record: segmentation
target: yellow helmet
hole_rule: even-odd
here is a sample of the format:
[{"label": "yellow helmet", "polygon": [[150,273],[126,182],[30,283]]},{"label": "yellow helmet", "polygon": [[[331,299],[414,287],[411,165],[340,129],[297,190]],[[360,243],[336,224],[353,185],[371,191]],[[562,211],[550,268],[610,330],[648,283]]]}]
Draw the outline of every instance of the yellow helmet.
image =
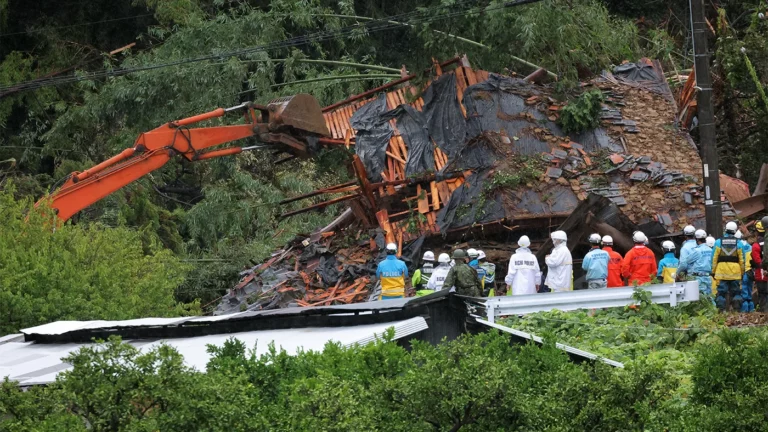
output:
[{"label": "yellow helmet", "polygon": [[762,221],[757,221],[755,225],[755,227],[756,231],[760,233],[764,233],[765,231]]}]

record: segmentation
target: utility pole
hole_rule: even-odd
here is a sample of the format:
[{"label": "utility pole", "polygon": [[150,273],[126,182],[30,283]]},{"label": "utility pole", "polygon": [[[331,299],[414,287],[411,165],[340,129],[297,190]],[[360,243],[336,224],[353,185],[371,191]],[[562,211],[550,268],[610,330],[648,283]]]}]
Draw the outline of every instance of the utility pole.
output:
[{"label": "utility pole", "polygon": [[705,20],[704,0],[689,0],[691,15],[691,25],[693,37],[694,65],[698,91],[697,99],[700,142],[700,154],[703,164],[703,174],[705,193],[705,203],[706,229],[709,235],[719,239],[722,235],[722,204],[720,198],[719,163],[716,142],[716,134],[712,101],[712,89],[710,71],[710,58],[707,45],[707,35],[708,27]]}]

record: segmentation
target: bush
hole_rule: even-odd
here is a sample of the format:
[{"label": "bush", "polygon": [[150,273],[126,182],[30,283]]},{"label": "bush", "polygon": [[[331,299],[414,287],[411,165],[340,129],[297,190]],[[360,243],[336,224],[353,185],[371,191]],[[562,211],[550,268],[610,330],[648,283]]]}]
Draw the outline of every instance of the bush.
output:
[{"label": "bush", "polygon": [[602,93],[598,90],[592,90],[582,94],[575,100],[570,102],[560,110],[560,117],[558,121],[560,125],[565,133],[580,132],[597,127],[600,119],[601,105],[604,99]]},{"label": "bush", "polygon": [[117,320],[151,316],[173,316],[196,311],[176,303],[172,292],[183,279],[186,268],[171,252],[153,244],[148,254],[144,253],[140,233],[126,228],[107,229],[97,225],[85,227],[69,224],[54,228],[53,215],[42,208],[32,210],[30,201],[15,201],[12,186],[0,192],[0,317],[0,335],[57,320],[87,320],[98,319]]}]

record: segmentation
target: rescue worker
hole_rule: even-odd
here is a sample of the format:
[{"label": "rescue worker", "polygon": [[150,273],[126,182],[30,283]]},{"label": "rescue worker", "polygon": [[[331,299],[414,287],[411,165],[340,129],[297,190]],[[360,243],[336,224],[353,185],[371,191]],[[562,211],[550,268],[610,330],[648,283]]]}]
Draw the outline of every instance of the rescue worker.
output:
[{"label": "rescue worker", "polygon": [[441,253],[438,258],[438,265],[432,273],[426,286],[428,290],[431,290],[435,292],[443,290],[445,279],[451,267],[451,259],[449,255],[445,253]]},{"label": "rescue worker", "polygon": [[681,279],[683,275],[687,274],[695,277],[699,282],[699,290],[702,296],[711,300],[712,290],[712,281],[711,277],[712,267],[712,249],[707,243],[707,233],[700,229],[695,232],[695,237],[697,245],[686,257],[684,261],[680,260],[677,273]]},{"label": "rescue worker", "polygon": [[376,275],[380,280],[382,292],[379,300],[386,300],[404,298],[405,294],[405,281],[408,276],[408,270],[406,264],[396,256],[398,249],[396,243],[390,243],[386,245],[386,251],[387,257],[378,264]]},{"label": "rescue worker", "polygon": [[518,241],[518,248],[510,259],[508,272],[505,278],[505,282],[508,287],[508,295],[525,295],[537,293],[539,289],[542,275],[538,262],[535,256],[529,248],[531,243],[529,238],[524,235]]},{"label": "rescue worker", "polygon": [[675,257],[675,244],[671,241],[667,240],[662,243],[662,248],[664,252],[664,257],[659,261],[657,273],[657,278],[663,282],[661,283],[674,283],[676,279],[676,275],[679,264],[680,261]]},{"label": "rescue worker", "polygon": [[582,264],[582,269],[586,271],[586,278],[588,289],[594,289],[607,288],[608,267],[610,256],[608,252],[601,249],[600,246],[602,240],[600,234],[594,233],[589,236],[589,242],[591,245],[591,250],[584,256]]},{"label": "rescue worker", "polygon": [[479,267],[483,270],[484,274],[483,289],[484,287],[484,296],[490,297],[495,296],[495,273],[496,265],[486,260],[486,255],[483,250],[478,250],[478,257]]},{"label": "rescue worker", "polygon": [[485,273],[484,269],[481,269],[479,262],[479,251],[475,249],[471,248],[466,251],[469,259],[469,266],[477,272],[479,280],[481,281],[481,285],[484,281]]},{"label": "rescue worker", "polygon": [[695,232],[696,230],[694,226],[688,225],[683,229],[683,233],[685,237],[685,240],[681,246],[679,258],[680,262],[684,261],[686,257],[691,250],[697,246],[697,243],[695,239]]},{"label": "rescue worker", "polygon": [[551,291],[555,292],[572,291],[572,257],[567,245],[567,234],[563,231],[555,231],[550,234],[553,244],[553,249],[550,254],[545,256],[545,262],[547,266],[547,275],[545,283]]},{"label": "rescue worker", "polygon": [[718,280],[717,294],[715,302],[719,310],[725,311],[726,307],[726,296],[730,295],[731,299],[731,305],[734,311],[740,311],[743,301],[741,294],[741,283],[745,270],[745,262],[741,243],[735,236],[738,226],[734,221],[726,223],[724,236],[716,241],[712,255],[712,275],[714,279]]},{"label": "rescue worker", "polygon": [[412,279],[412,286],[417,292],[425,289],[426,285],[429,280],[434,268],[435,257],[433,251],[428,251],[423,254],[422,263],[422,267],[414,272]]},{"label": "rescue worker", "polygon": [[[716,241],[714,237],[710,236],[709,235],[706,239],[706,245],[712,250],[714,250],[715,241]],[[712,277],[710,277],[711,282],[711,286],[712,288],[713,286],[716,291],[718,284],[717,280]],[[710,266],[711,264],[711,255],[710,257]]]},{"label": "rescue worker", "polygon": [[623,263],[623,259],[621,255],[613,250],[613,240],[611,236],[607,235],[602,238],[603,251],[608,252],[610,258],[608,265],[607,287],[609,288],[625,286],[624,285],[621,274],[621,268]]},{"label": "rescue worker", "polygon": [[467,264],[468,255],[463,249],[458,249],[453,252],[453,258],[456,264],[451,268],[446,276],[444,283],[444,288],[455,287],[456,294],[474,297],[479,297],[482,291],[482,287],[476,271]]},{"label": "rescue worker", "polygon": [[754,312],[755,307],[752,296],[754,277],[754,273],[752,269],[751,258],[751,254],[752,248],[748,241],[744,240],[742,231],[738,230],[735,235],[735,236],[740,242],[745,263],[745,271],[741,283],[741,295],[743,300],[740,311],[744,313]]},{"label": "rescue worker", "polygon": [[622,266],[622,275],[627,281],[629,285],[641,285],[650,282],[657,269],[656,259],[654,253],[644,245],[648,238],[640,231],[636,231],[633,236],[634,247],[628,251],[624,258]]},{"label": "rescue worker", "polygon": [[755,284],[757,289],[757,307],[760,312],[764,312],[768,311],[768,272],[763,267],[763,258],[765,227],[761,221],[756,221],[755,228],[757,235],[756,241],[752,245],[751,260],[752,258],[752,266],[754,273]]}]

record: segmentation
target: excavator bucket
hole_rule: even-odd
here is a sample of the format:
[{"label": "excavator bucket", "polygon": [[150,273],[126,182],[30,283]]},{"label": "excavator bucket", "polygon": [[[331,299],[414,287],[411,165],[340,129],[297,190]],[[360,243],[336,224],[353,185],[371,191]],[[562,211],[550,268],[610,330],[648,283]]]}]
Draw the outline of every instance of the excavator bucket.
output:
[{"label": "excavator bucket", "polygon": [[299,130],[304,131],[326,137],[330,135],[324,119],[321,107],[315,98],[308,94],[296,94],[298,95],[284,97],[273,100],[268,103],[267,108],[269,115],[269,129],[273,131],[279,129],[283,126],[289,126]]}]

